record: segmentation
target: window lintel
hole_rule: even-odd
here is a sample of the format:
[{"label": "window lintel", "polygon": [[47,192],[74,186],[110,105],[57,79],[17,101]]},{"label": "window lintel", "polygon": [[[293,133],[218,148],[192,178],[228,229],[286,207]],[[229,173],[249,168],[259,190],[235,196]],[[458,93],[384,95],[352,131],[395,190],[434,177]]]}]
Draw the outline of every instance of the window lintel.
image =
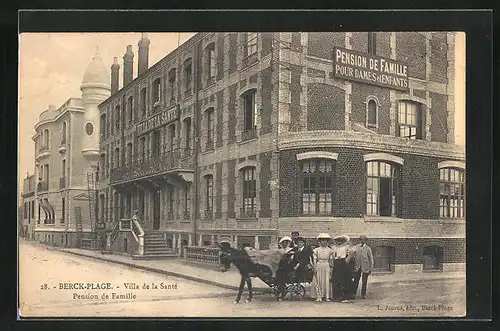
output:
[{"label": "window lintel", "polygon": [[371,153],[369,154],[365,154],[363,158],[365,162],[372,161],[386,161],[396,163],[402,165],[404,165],[404,159],[387,153]]},{"label": "window lintel", "polygon": [[240,171],[246,168],[248,168],[252,167],[256,169],[258,164],[259,163],[255,160],[246,160],[243,162],[239,163],[237,167],[238,171]]},{"label": "window lintel", "polygon": [[296,155],[298,161],[303,160],[310,159],[314,159],[318,158],[319,159],[323,159],[338,160],[338,153],[335,153],[323,151],[310,151],[312,152],[307,152],[301,153]]},{"label": "window lintel", "polygon": [[465,170],[465,163],[458,161],[443,161],[438,163],[438,169],[447,168],[457,168]]}]

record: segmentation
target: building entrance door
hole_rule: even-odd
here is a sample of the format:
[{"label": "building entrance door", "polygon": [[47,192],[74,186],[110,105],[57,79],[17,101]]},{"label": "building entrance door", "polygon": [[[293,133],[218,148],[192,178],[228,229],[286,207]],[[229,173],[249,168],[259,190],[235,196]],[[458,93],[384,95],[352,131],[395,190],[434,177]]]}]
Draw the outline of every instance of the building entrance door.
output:
[{"label": "building entrance door", "polygon": [[160,190],[156,190],[153,194],[153,230],[159,230],[160,226]]}]

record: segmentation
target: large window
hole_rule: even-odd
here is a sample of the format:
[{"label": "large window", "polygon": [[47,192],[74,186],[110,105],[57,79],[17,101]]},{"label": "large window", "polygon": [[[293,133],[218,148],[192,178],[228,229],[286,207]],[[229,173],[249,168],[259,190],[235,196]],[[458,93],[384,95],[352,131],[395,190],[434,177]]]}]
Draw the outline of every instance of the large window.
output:
[{"label": "large window", "polygon": [[334,170],[334,164],[332,160],[315,159],[304,161],[301,166],[302,180],[302,213],[306,215],[327,215],[332,213],[333,182]]},{"label": "large window", "polygon": [[215,76],[216,65],[215,54],[215,43],[210,43],[206,48],[206,65],[207,71],[206,69],[207,75],[206,73],[207,84],[209,84],[213,83]]},{"label": "large window", "polygon": [[185,146],[186,154],[188,154],[189,155],[191,151],[191,118],[187,118],[184,120],[185,136]]},{"label": "large window", "polygon": [[144,89],[141,89],[140,96],[141,112],[141,116],[145,116],[146,114],[146,110],[147,106],[146,102],[147,98],[147,92],[146,88],[142,88]]},{"label": "large window", "polygon": [[453,168],[444,168],[440,170],[440,217],[445,218],[464,218],[464,203],[465,183],[464,172],[465,171]]},{"label": "large window", "polygon": [[114,152],[114,168],[118,168],[120,165],[120,152],[119,148],[116,148]]},{"label": "large window", "polygon": [[254,217],[255,215],[256,192],[256,188],[255,167],[246,167],[241,170],[242,174],[242,195],[243,199],[242,204],[242,216],[250,217]]},{"label": "large window", "polygon": [[192,93],[192,61],[191,59],[187,59],[184,63],[184,84],[185,96],[190,96]]},{"label": "large window", "polygon": [[412,139],[423,139],[423,129],[421,105],[417,103],[413,102],[405,101],[399,101],[399,135],[401,137]]},{"label": "large window", "polygon": [[158,106],[161,100],[161,78],[157,78],[153,83],[152,98],[152,103],[153,107]]},{"label": "large window", "polygon": [[191,185],[189,182],[187,185],[186,183],[184,194],[185,192],[184,199],[185,204],[184,215],[184,219],[190,219],[191,198]]},{"label": "large window", "polygon": [[117,132],[119,131],[120,127],[120,118],[121,114],[120,107],[118,104],[115,108],[115,128]]},{"label": "large window", "polygon": [[368,32],[368,53],[371,54],[376,54],[376,33],[374,32]]},{"label": "large window", "polygon": [[170,70],[168,75],[170,96],[170,102],[175,101],[175,95],[176,77],[176,69],[174,68]]},{"label": "large window", "polygon": [[66,144],[67,130],[67,126],[66,122],[63,122],[62,125],[61,143],[61,145],[65,145]]},{"label": "large window", "polygon": [[255,90],[250,90],[243,94],[242,98],[243,98],[244,123],[244,131],[248,131],[254,129],[256,123],[255,94]]},{"label": "large window", "polygon": [[253,32],[249,32],[251,33],[246,33],[245,38],[245,57],[249,57],[257,52],[257,33]]},{"label": "large window", "polygon": [[207,145],[212,143],[213,141],[213,136],[214,116],[214,109],[212,108],[208,108],[205,113],[206,114],[206,118],[207,138]]},{"label": "large window", "polygon": [[143,162],[145,161],[146,157],[146,142],[145,137],[141,137],[140,140],[140,161]]},{"label": "large window", "polygon": [[66,207],[65,198],[63,197],[61,202],[62,208],[62,214],[60,223],[63,224],[65,223],[65,215],[66,211],[65,213]]},{"label": "large window", "polygon": [[379,161],[366,162],[367,172],[366,197],[366,215],[391,216],[397,216],[398,210],[399,175],[399,168],[395,165],[387,162]]},{"label": "large window", "polygon": [[127,104],[128,118],[129,126],[133,121],[133,113],[134,115],[133,106],[133,96],[130,96],[128,99]]},{"label": "large window", "polygon": [[126,163],[128,164],[132,164],[133,160],[133,147],[132,143],[128,143],[127,146],[127,158]]},{"label": "large window", "polygon": [[107,137],[106,136],[106,130],[107,126],[106,121],[106,114],[102,114],[101,116],[100,123],[100,136],[103,138]]},{"label": "large window", "polygon": [[151,156],[158,156],[160,153],[161,144],[160,137],[160,130],[156,130],[152,132],[151,137]]},{"label": "large window", "polygon": [[173,152],[175,148],[176,127],[176,126],[173,124],[169,126],[169,147],[171,152]]},{"label": "large window", "polygon": [[205,218],[212,218],[213,216],[213,176],[211,175],[207,175],[206,177],[205,175],[206,191],[206,195],[205,193],[206,198],[205,209]]}]

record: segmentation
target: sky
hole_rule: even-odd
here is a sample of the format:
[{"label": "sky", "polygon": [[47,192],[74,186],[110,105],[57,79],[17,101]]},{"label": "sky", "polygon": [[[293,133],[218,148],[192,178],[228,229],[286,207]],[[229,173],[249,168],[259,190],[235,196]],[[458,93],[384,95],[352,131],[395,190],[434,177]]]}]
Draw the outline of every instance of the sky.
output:
[{"label": "sky", "polygon": [[[38,116],[52,104],[58,107],[71,97],[81,98],[80,86],[86,69],[98,49],[107,67],[110,68],[114,57],[118,57],[118,62],[120,66],[120,88],[122,83],[123,63],[122,57],[126,50],[126,45],[132,45],[134,54],[134,79],[137,74],[137,66],[138,54],[137,44],[141,37],[141,33],[22,33],[19,38],[20,43],[19,54],[19,97],[18,120],[19,143],[18,158],[19,183],[21,187],[27,172],[33,175],[35,159],[33,136],[35,132],[34,127],[38,120]],[[465,140],[465,34],[459,33],[456,40],[456,116],[455,121],[456,143],[464,145]],[[167,54],[194,35],[194,33],[147,33],[150,40],[149,65],[155,64]]]}]

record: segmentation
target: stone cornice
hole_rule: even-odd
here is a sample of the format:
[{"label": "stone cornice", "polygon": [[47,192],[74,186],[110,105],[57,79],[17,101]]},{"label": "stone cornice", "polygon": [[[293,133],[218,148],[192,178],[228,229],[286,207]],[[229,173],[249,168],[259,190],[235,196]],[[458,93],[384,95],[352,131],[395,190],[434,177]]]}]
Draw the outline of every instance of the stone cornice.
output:
[{"label": "stone cornice", "polygon": [[389,135],[367,134],[355,132],[339,131],[320,130],[316,131],[285,133],[280,135],[278,145],[278,149],[283,150],[305,148],[311,148],[346,147],[358,149],[375,150],[383,152],[411,154],[452,159],[459,161],[465,161],[465,150],[460,146],[444,143],[420,140],[413,140],[390,136]]}]

